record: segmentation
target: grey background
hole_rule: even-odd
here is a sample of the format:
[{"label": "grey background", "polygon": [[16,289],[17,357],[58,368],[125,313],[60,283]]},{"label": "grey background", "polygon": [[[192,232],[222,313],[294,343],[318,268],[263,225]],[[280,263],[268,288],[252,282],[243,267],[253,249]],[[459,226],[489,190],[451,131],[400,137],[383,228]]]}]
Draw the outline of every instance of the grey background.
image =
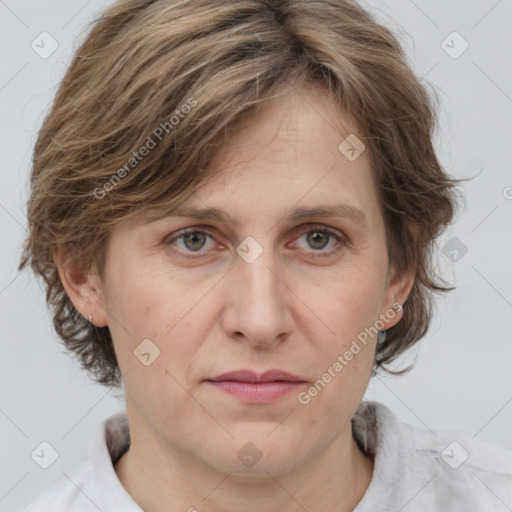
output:
[{"label": "grey background", "polygon": [[[438,0],[395,0],[390,4],[375,0],[368,3],[383,22],[398,30],[416,71],[439,90],[443,104],[437,146],[442,164],[456,177],[477,176],[464,187],[468,206],[441,242],[440,249],[455,236],[461,242],[451,242],[445,255],[440,251],[439,262],[447,278],[455,283],[458,289],[440,302],[433,327],[418,348],[399,361],[398,365],[416,360],[415,370],[400,378],[377,378],[371,382],[365,398],[385,402],[406,422],[434,429],[448,427],[468,430],[480,439],[512,449],[512,382],[510,378],[512,299],[512,181],[510,150],[512,141],[511,0],[452,1]],[[25,223],[24,215],[31,152],[40,123],[86,23],[110,2],[103,0],[55,0],[44,2],[21,0],[0,0],[0,139],[1,143],[0,202],[0,314],[2,329],[0,368],[0,512],[19,509],[85,457],[91,431],[103,419],[124,407],[122,401],[106,389],[90,383],[71,357],[65,354],[53,331],[42,288],[29,271],[16,272]],[[55,448],[60,456],[47,470],[41,468],[31,459],[31,453],[44,440]],[[43,30],[49,32],[60,46],[51,56],[44,60],[30,46]],[[470,47],[455,59],[465,43],[452,32],[457,31]]]}]

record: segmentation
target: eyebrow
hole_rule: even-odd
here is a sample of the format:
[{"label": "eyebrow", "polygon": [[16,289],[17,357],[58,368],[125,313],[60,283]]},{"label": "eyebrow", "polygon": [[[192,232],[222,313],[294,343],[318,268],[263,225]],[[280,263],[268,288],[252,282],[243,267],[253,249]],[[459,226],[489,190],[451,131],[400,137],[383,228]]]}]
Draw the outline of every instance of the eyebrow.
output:
[{"label": "eyebrow", "polygon": [[[279,220],[283,219],[287,221],[301,221],[316,217],[350,219],[364,225],[368,219],[365,213],[359,208],[346,204],[335,204],[312,207],[299,207],[284,215]],[[147,224],[166,217],[184,217],[193,218],[199,220],[216,220],[226,225],[231,225],[237,227],[240,225],[240,219],[232,216],[227,212],[221,209],[212,207],[204,208],[199,208],[191,206],[181,205],[155,218],[151,218],[143,223]]]}]

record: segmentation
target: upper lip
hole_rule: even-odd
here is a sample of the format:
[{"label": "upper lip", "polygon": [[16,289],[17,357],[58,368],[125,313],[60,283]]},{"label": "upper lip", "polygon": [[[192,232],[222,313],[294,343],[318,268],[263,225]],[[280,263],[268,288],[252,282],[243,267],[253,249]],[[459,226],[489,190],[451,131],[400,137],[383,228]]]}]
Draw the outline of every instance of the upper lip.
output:
[{"label": "upper lip", "polygon": [[262,382],[287,381],[294,382],[304,382],[303,379],[291,373],[282,370],[274,369],[262,373],[258,373],[250,370],[240,370],[224,373],[208,379],[210,381],[224,381],[255,382],[255,383]]}]

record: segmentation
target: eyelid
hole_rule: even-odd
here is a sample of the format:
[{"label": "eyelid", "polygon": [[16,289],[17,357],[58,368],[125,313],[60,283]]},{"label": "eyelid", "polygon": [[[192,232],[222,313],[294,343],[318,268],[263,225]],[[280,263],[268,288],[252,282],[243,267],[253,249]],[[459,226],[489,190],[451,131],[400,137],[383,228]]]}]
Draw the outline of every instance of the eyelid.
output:
[{"label": "eyelid", "polygon": [[[193,226],[188,228],[184,228],[168,235],[163,239],[163,244],[168,246],[172,246],[172,243],[184,236],[190,233],[198,232],[199,233],[203,233],[210,237],[212,240],[216,241],[215,238],[209,230],[210,226]],[[204,252],[198,252],[196,256],[189,256],[194,253],[193,251],[185,252],[180,249],[174,249],[173,247],[172,252],[181,254],[190,259],[199,257],[203,257]]]},{"label": "eyelid", "polygon": [[343,232],[336,228],[332,227],[319,223],[307,223],[293,229],[291,234],[299,233],[303,234],[316,229],[319,231],[325,231],[337,236],[340,238],[344,238],[345,236]]},{"label": "eyelid", "polygon": [[[312,250],[301,249],[302,252],[307,252],[312,258],[332,257],[342,250],[348,243],[348,238],[344,233],[334,228],[332,228],[319,224],[309,224],[298,228],[298,235],[301,236],[310,232],[315,231],[326,233],[331,237],[336,239],[337,243],[333,248],[326,250]],[[296,245],[296,236],[292,244]]]}]

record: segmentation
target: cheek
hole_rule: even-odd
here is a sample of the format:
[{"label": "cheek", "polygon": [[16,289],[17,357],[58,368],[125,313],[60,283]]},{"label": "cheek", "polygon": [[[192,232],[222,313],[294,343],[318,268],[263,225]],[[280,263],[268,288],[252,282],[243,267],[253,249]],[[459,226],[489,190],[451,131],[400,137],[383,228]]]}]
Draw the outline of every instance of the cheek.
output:
[{"label": "cheek", "polygon": [[301,321],[303,328],[311,334],[313,327],[318,325],[319,332],[309,337],[315,345],[316,370],[321,381],[320,386],[324,384],[331,390],[325,393],[326,398],[334,390],[346,398],[346,390],[364,390],[372,370],[378,334],[376,324],[379,317],[385,284],[379,267],[374,272],[368,271],[369,265],[350,264],[315,286],[305,285],[298,293],[309,294],[306,302],[311,310]]},{"label": "cheek", "polygon": [[356,338],[338,339],[336,343],[322,346],[322,355],[317,357],[317,379],[298,397],[300,405],[304,407],[304,413],[309,417],[317,417],[332,418],[331,426],[341,424],[347,420],[346,415],[356,410],[367,388],[374,362],[376,343],[376,338],[368,337],[363,343]]},{"label": "cheek", "polygon": [[362,264],[346,264],[337,271],[328,276],[324,276],[321,281],[312,286],[310,282],[298,280],[296,288],[298,297],[306,297],[305,301],[310,309],[313,316],[322,320],[331,337],[343,342],[350,338],[355,337],[362,330],[375,324],[378,319],[385,290],[385,280],[379,267],[374,270],[369,266]]},{"label": "cheek", "polygon": [[119,264],[111,267],[107,287],[106,299],[108,312],[112,317],[112,326],[118,330],[116,323],[121,324],[124,328],[124,337],[129,332],[131,337],[135,339],[147,337],[159,338],[175,326],[197,300],[197,292],[184,284],[175,273],[170,272],[170,266],[160,262],[153,264],[149,258],[125,258],[119,258]]},{"label": "cheek", "polygon": [[210,327],[208,321],[216,316],[208,312],[208,301],[204,300],[211,285],[204,283],[200,286],[188,286],[162,271],[159,275],[155,271],[144,274],[133,272],[120,273],[117,280],[112,280],[109,294],[112,298],[108,305],[110,316],[109,323],[120,368],[123,374],[129,373],[129,379],[138,382],[145,382],[144,386],[137,385],[139,394],[156,397],[162,395],[162,390],[169,386],[172,393],[178,392],[177,381],[186,387],[193,360]]}]

